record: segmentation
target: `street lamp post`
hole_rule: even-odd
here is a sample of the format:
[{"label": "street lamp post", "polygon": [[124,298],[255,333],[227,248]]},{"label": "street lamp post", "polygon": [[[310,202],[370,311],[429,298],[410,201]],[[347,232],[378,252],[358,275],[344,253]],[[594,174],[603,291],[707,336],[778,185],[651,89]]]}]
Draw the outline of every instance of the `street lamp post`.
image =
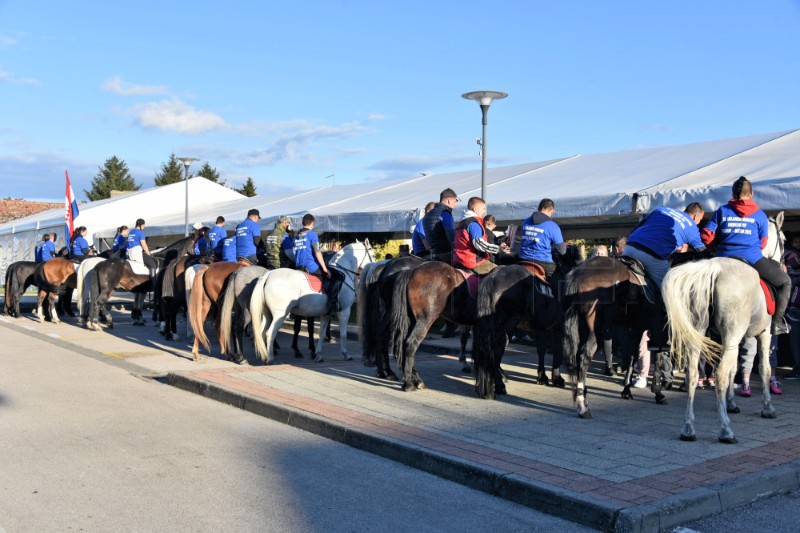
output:
[{"label": "street lamp post", "polygon": [[492,91],[474,91],[462,95],[463,98],[475,101],[479,103],[482,113],[482,138],[477,141],[481,148],[482,163],[481,178],[481,198],[488,203],[486,187],[486,131],[488,122],[487,118],[490,105],[493,100],[502,99],[508,96],[507,93]]},{"label": "street lamp post", "polygon": [[198,158],[188,157],[179,157],[175,159],[180,161],[184,165],[185,171],[185,237],[189,237],[189,198],[188,177],[189,168],[192,162],[198,161]]}]

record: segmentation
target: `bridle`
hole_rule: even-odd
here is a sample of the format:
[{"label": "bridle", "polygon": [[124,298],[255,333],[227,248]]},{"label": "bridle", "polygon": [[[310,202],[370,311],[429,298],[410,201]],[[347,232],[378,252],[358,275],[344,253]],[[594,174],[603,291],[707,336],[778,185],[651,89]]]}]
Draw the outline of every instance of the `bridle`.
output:
[{"label": "bridle", "polygon": [[771,227],[774,227],[776,234],[776,241],[773,246],[772,250],[765,256],[771,258],[775,257],[776,253],[779,253],[780,255],[778,262],[782,264],[784,263],[784,239],[781,230],[776,221],[773,217],[769,217],[768,221]]},{"label": "bridle", "polygon": [[364,245],[366,253],[363,255],[355,269],[351,269],[343,266],[334,261],[335,257],[328,263],[330,267],[343,272],[347,274],[351,274],[351,276],[345,276],[345,284],[351,289],[355,291],[356,290],[355,283],[355,278],[362,269],[365,262],[369,259],[368,263],[374,262],[374,257],[372,254],[372,247],[362,243]]}]

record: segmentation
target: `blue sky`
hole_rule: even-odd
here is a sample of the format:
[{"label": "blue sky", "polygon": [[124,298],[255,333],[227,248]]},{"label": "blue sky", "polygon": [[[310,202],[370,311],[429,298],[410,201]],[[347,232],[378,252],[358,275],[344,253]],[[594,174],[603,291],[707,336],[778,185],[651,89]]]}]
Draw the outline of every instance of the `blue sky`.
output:
[{"label": "blue sky", "polygon": [[261,193],[332,185],[331,173],[337,185],[481,168],[475,138],[482,134],[478,104],[460,98],[462,93],[477,90],[505,91],[510,96],[491,105],[486,149],[490,167],[584,154],[688,143],[800,128],[800,1],[533,1],[315,1],[73,2],[0,0],[0,197],[63,199],[64,170],[68,168],[77,197],[82,199],[100,165],[112,155],[126,160],[136,181],[147,187],[170,154],[198,157],[215,167],[235,186],[251,175]]}]

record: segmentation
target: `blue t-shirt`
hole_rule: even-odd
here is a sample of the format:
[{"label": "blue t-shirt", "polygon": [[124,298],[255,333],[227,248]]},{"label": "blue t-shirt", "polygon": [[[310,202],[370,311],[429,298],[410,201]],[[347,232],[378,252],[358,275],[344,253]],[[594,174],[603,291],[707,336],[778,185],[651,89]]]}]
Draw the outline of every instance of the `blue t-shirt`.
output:
[{"label": "blue t-shirt", "polygon": [[223,261],[237,262],[237,255],[236,238],[234,237],[223,239],[222,244],[222,249],[221,256]]},{"label": "blue t-shirt", "polygon": [[740,257],[752,265],[763,257],[761,249],[762,239],[768,236],[769,228],[768,216],[760,209],[748,215],[740,216],[729,204],[720,207],[712,216],[705,228],[715,233],[715,239],[718,244],[716,254],[722,257]]},{"label": "blue t-shirt", "polygon": [[319,242],[318,237],[313,230],[300,230],[293,242],[293,250],[295,257],[295,264],[297,268],[305,268],[309,273],[314,273],[320,268],[315,258],[314,248]]},{"label": "blue t-shirt", "polygon": [[424,217],[415,225],[414,230],[412,234],[412,250],[415,255],[423,254],[426,249],[423,240],[425,237],[423,221]]},{"label": "blue t-shirt", "polygon": [[127,250],[127,238],[121,234],[117,234],[112,247],[112,251]]},{"label": "blue t-shirt", "polygon": [[247,257],[255,255],[257,251],[254,242],[254,238],[260,237],[260,228],[258,223],[248,218],[238,225],[236,229],[236,239],[237,257]]},{"label": "blue t-shirt", "polygon": [[127,248],[130,249],[141,246],[140,241],[147,239],[142,229],[135,228],[130,230],[127,240]]},{"label": "blue t-shirt", "polygon": [[665,259],[685,244],[688,244],[697,250],[702,250],[706,248],[701,239],[698,227],[687,213],[666,207],[661,207],[654,210],[646,216],[644,221],[636,228],[627,239],[627,243],[641,246],[647,249],[661,259]]},{"label": "blue t-shirt", "polygon": [[193,251],[194,255],[203,255],[209,248],[208,244],[204,237],[200,237],[195,244],[195,246]]},{"label": "blue t-shirt", "polygon": [[533,216],[526,219],[523,223],[520,229],[521,235],[521,241],[519,255],[519,259],[529,260],[533,260],[550,263],[554,262],[553,261],[551,246],[560,244],[564,242],[559,226],[552,220],[544,215],[540,215],[547,219],[543,222],[534,224]]},{"label": "blue t-shirt", "polygon": [[215,226],[209,230],[208,236],[208,240],[209,244],[215,255],[221,255],[222,251],[223,242],[227,237],[226,231],[222,226]]},{"label": "blue t-shirt", "polygon": [[43,262],[48,260],[54,257],[56,251],[54,243],[51,241],[40,241],[35,249],[35,262]]},{"label": "blue t-shirt", "polygon": [[71,248],[71,252],[73,256],[84,256],[85,254],[82,249],[89,249],[88,241],[82,236],[77,236],[73,241]]}]

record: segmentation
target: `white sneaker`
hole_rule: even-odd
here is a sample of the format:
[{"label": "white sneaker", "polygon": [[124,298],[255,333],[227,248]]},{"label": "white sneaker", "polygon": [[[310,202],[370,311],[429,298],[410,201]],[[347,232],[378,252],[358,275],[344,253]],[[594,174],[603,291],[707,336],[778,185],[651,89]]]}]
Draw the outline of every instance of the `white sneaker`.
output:
[{"label": "white sneaker", "polygon": [[638,388],[646,388],[647,384],[647,379],[643,377],[638,377],[634,383],[633,382],[633,387]]}]

